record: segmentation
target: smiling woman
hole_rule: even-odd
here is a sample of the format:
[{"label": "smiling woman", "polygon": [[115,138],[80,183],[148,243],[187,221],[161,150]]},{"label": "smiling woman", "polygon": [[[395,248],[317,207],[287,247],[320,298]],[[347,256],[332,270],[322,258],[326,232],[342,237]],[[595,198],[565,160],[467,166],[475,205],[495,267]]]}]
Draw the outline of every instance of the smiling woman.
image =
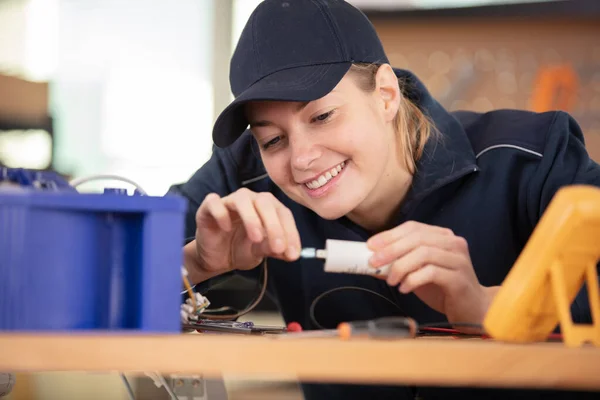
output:
[{"label": "smiling woman", "polygon": [[[435,129],[432,122],[407,96],[405,82],[397,77],[389,65],[353,63],[348,72],[335,88],[325,96],[309,103],[257,101],[246,104],[246,116],[250,122],[250,129],[260,146],[262,159],[271,179],[292,199],[312,209],[325,219],[335,219],[345,215],[358,224],[372,231],[380,230],[396,211],[410,184],[411,179],[426,143]],[[353,189],[331,191],[339,185],[343,178]],[[327,195],[327,201],[322,200]]]},{"label": "smiling woman", "polygon": [[[494,296],[558,188],[575,182],[600,186],[600,167],[588,157],[578,124],[568,114],[557,112],[538,114],[508,109],[484,114],[446,111],[412,72],[391,66],[371,22],[358,10],[343,0],[265,0],[255,9],[241,35],[231,61],[230,85],[235,98],[220,114],[213,127],[214,154],[178,192],[190,199],[185,235],[196,238],[184,247],[184,263],[199,291],[210,286],[217,276],[233,273],[259,279],[258,265],[269,257],[268,291],[275,297],[286,322],[299,322],[304,329],[336,326],[339,322],[370,319],[405,313],[421,324],[443,322],[481,324]],[[363,275],[328,274],[307,259],[299,258],[301,247],[322,248],[328,239],[365,242],[372,254],[368,264],[376,270],[388,264],[386,280]],[[306,399],[410,398],[446,395],[443,389],[347,385],[302,385]],[[577,323],[591,318],[585,291],[580,293],[572,312]],[[461,389],[460,398],[486,398],[494,394]],[[313,310],[310,304],[335,291]],[[348,287],[363,289],[350,292],[338,290]]]},{"label": "smiling woman", "polygon": [[402,143],[414,142],[407,136],[417,133],[398,129],[397,119],[401,102],[401,94],[396,76],[389,65],[374,69],[373,86],[365,90],[361,80],[363,74],[370,74],[369,70],[350,69],[333,90],[323,97],[311,102],[289,102],[253,101],[246,104],[246,113],[253,134],[259,144],[262,160],[272,181],[293,200],[311,209],[325,219],[336,219],[346,215],[359,225],[368,224],[368,229],[379,230],[394,212],[404,194],[398,186],[407,188],[412,177],[403,161],[405,152]]}]

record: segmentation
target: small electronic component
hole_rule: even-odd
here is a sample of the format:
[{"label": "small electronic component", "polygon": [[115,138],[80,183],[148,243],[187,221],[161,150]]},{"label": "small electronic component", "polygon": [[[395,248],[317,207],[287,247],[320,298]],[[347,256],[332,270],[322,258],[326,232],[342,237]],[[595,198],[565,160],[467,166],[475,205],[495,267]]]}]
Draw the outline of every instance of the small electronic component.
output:
[{"label": "small electronic component", "polygon": [[272,326],[257,325],[250,321],[240,322],[235,321],[215,320],[200,319],[183,325],[183,329],[188,329],[195,330],[199,332],[215,332],[222,333],[245,334],[275,334],[288,332],[287,331],[286,327]]},{"label": "small electronic component", "polygon": [[369,260],[373,253],[364,242],[327,239],[325,249],[305,248],[301,250],[300,257],[308,259],[312,258],[325,259],[325,264],[324,268],[325,272],[384,276],[388,275],[389,265],[376,268],[369,266]]},{"label": "small electronic component", "polygon": [[311,331],[296,330],[280,337],[289,338],[297,338],[338,337],[345,340],[357,337],[362,337],[384,339],[415,338],[417,334],[417,322],[411,318],[405,317],[385,317],[372,320],[347,322],[340,323],[336,329],[330,329]]},{"label": "small electronic component", "polygon": [[197,321],[204,310],[210,305],[210,301],[206,297],[201,295],[200,293],[194,292],[195,301],[188,297],[185,303],[182,303],[180,313],[181,317],[181,321],[183,324],[187,324],[193,321]]}]

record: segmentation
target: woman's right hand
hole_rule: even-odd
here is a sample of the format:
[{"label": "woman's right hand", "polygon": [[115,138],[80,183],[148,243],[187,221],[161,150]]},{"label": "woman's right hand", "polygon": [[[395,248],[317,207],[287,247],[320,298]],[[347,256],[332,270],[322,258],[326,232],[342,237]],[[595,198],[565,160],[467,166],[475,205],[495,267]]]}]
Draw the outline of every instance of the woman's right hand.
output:
[{"label": "woman's right hand", "polygon": [[236,269],[245,270],[255,268],[266,256],[291,261],[296,260],[300,253],[300,240],[298,231],[291,211],[270,193],[258,193],[243,188],[225,197],[212,193],[206,196],[196,214],[196,231],[195,240],[184,247],[184,262],[191,275],[214,276]]}]

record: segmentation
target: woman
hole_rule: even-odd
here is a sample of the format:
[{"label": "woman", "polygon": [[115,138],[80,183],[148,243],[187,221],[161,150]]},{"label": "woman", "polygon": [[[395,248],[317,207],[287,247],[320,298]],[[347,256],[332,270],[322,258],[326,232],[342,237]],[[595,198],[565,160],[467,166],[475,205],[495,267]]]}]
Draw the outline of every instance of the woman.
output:
[{"label": "woman", "polygon": [[[423,323],[443,321],[481,323],[495,292],[510,269],[556,190],[573,182],[600,185],[600,167],[588,157],[578,125],[566,114],[499,111],[483,114],[446,112],[411,72],[392,68],[372,25],[361,12],[343,1],[265,0],[252,14],[241,36],[231,61],[230,83],[235,99],[217,119],[212,135],[217,147],[211,159],[178,191],[189,199],[188,234],[196,239],[184,247],[185,264],[194,282],[208,285],[218,276],[235,271],[257,276],[262,259],[269,258],[269,288],[276,297],[285,321],[298,321],[305,329],[335,326],[338,322],[406,314]],[[298,258],[301,247],[322,248],[326,239],[366,241],[374,253],[371,267],[392,263],[386,280],[360,275],[324,273],[321,264]],[[416,392],[411,388],[338,385],[304,385],[306,398],[413,398]],[[583,291],[572,309],[576,322],[591,318]],[[420,389],[419,394],[427,399],[436,393],[431,389]],[[315,299],[328,291],[333,291],[314,305]],[[343,287],[357,287],[363,290],[336,290]]]}]

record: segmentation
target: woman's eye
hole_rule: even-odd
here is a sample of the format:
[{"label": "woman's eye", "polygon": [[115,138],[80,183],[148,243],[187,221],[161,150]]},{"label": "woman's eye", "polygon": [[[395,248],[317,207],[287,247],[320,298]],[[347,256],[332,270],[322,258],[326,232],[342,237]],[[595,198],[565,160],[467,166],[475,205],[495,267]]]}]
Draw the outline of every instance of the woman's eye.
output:
[{"label": "woman's eye", "polygon": [[263,144],[263,149],[266,150],[272,146],[276,144],[281,140],[281,136],[278,136],[274,138]]},{"label": "woman's eye", "polygon": [[333,113],[335,111],[333,110],[330,111],[319,115],[313,118],[313,122],[324,122],[328,120]]}]

